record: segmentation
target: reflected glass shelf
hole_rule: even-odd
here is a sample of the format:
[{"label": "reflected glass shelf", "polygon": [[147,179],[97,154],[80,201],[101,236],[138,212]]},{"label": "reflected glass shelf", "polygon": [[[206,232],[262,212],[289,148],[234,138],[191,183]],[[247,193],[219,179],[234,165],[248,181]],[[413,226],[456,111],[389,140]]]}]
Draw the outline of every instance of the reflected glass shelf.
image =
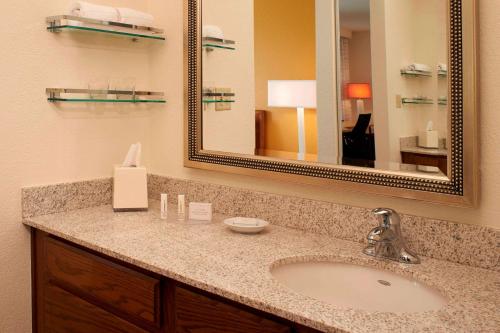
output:
[{"label": "reflected glass shelf", "polygon": [[447,71],[439,70],[438,71],[438,77],[444,78],[448,76],[448,72]]},{"label": "reflected glass shelf", "polygon": [[232,50],[236,50],[235,46],[236,42],[232,40],[222,39],[210,37],[203,37],[202,40],[202,47],[206,49],[208,51],[212,51],[215,49]]},{"label": "reflected glass shelf", "polygon": [[401,104],[413,104],[426,105],[430,105],[434,104],[434,101],[432,99],[422,98],[402,98],[401,102],[403,103]]},{"label": "reflected glass shelf", "polygon": [[233,100],[202,100],[202,103],[208,104],[217,103],[234,103],[237,101]]},{"label": "reflected glass shelf", "polygon": [[430,72],[417,71],[405,70],[401,70],[401,75],[405,76],[416,77],[432,77],[432,73]]},{"label": "reflected glass shelf", "polygon": [[[129,103],[133,104],[146,103],[167,103],[164,98],[164,93],[160,92],[134,91],[108,90],[71,89],[59,88],[47,88],[46,92],[48,96],[47,100],[54,103],[59,102],[88,103]],[[121,96],[121,98],[117,98],[117,96]]]},{"label": "reflected glass shelf", "polygon": [[438,105],[442,106],[446,106],[448,105],[448,101],[446,100],[438,100]]},{"label": "reflected glass shelf", "polygon": [[163,30],[155,28],[142,26],[138,26],[116,22],[108,21],[103,21],[91,19],[68,15],[61,15],[59,16],[53,16],[46,19],[48,25],[47,30],[54,33],[58,32],[67,31],[72,32],[77,31],[99,33],[130,38],[135,41],[139,39],[143,39],[164,41],[166,39],[163,34]]}]

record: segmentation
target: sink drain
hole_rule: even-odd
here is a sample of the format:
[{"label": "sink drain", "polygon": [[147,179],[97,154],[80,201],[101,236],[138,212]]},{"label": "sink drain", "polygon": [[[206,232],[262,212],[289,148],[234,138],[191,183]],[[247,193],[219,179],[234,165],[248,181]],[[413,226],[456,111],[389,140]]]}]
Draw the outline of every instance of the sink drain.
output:
[{"label": "sink drain", "polygon": [[378,280],[378,284],[379,283],[385,286],[391,286],[391,283],[387,281],[383,280]]}]

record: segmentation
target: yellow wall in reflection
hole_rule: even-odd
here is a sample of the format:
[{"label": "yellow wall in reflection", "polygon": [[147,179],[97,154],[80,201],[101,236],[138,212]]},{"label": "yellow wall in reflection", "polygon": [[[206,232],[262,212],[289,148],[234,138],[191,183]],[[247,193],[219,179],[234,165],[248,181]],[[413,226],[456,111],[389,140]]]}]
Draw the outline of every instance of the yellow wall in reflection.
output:
[{"label": "yellow wall in reflection", "polygon": [[[271,109],[267,107],[267,80],[316,80],[315,5],[315,0],[254,0],[255,22],[255,46],[256,108],[260,110],[270,110],[267,114],[266,139],[266,149],[298,152],[298,139],[296,113],[296,109]],[[306,136],[306,151],[313,154],[317,154],[317,123],[315,110],[306,110],[305,118]]]}]

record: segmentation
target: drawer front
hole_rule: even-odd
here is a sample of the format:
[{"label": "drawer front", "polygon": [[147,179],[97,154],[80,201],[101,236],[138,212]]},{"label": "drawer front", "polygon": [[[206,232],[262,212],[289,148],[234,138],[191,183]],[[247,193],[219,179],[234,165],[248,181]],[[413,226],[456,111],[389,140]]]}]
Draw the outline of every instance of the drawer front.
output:
[{"label": "drawer front", "polygon": [[45,243],[47,276],[50,283],[61,287],[83,298],[104,308],[128,318],[132,317],[139,320],[151,323],[156,327],[160,327],[160,281],[154,278],[79,249],[67,244],[51,238],[46,238],[47,242]]},{"label": "drawer front", "polygon": [[126,321],[103,310],[55,286],[49,286],[46,290],[44,305],[44,317],[43,332],[52,333],[147,333],[147,332],[131,324]]},{"label": "drawer front", "polygon": [[232,305],[216,300],[180,287],[176,287],[174,296],[175,302],[175,332],[180,333],[286,333],[291,332],[291,327],[285,324],[279,323],[244,310]]}]

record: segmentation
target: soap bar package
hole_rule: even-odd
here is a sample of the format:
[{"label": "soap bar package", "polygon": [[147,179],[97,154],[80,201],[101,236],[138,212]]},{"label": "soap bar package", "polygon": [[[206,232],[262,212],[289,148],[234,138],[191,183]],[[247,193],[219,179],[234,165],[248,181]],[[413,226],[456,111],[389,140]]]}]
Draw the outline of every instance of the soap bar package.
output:
[{"label": "soap bar package", "polygon": [[114,170],[113,202],[113,210],[119,211],[148,210],[147,178],[147,170],[143,167],[130,167],[116,166]]}]

